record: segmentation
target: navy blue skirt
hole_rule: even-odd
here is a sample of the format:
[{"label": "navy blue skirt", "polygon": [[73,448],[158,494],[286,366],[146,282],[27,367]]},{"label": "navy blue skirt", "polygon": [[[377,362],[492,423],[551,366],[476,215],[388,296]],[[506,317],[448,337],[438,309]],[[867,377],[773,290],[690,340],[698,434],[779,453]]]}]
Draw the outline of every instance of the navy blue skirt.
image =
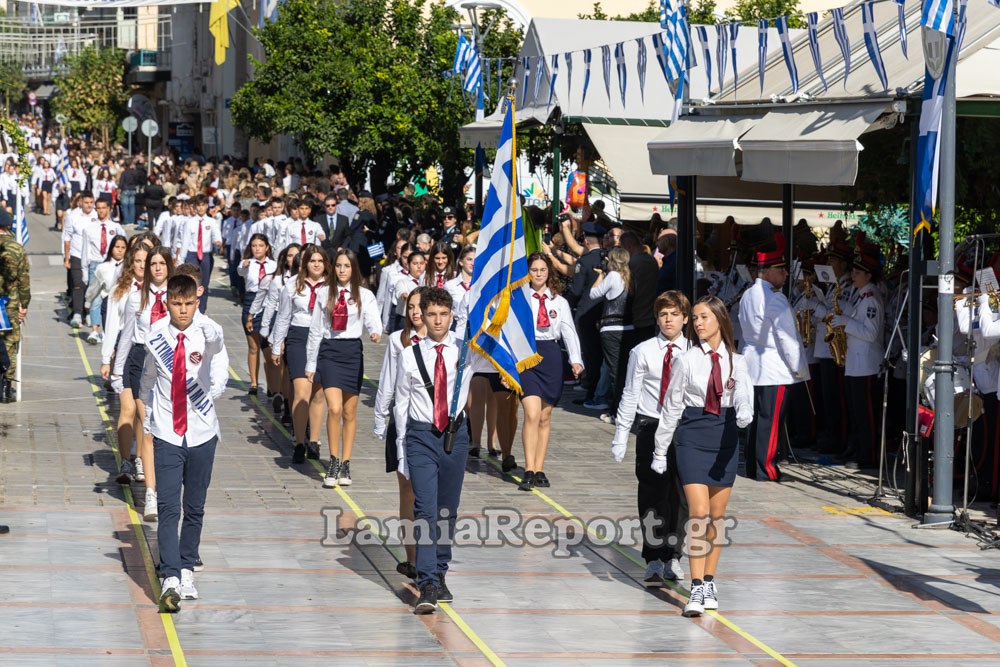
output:
[{"label": "navy blue skirt", "polygon": [[146,354],[146,348],[144,344],[132,344],[127,355],[123,376],[123,384],[125,389],[131,389],[135,398],[140,399],[139,393],[141,380]]},{"label": "navy blue skirt", "polygon": [[324,389],[336,388],[351,394],[360,394],[363,378],[363,347],[361,339],[323,339],[320,346],[317,364],[317,373],[320,377],[320,381]]},{"label": "navy blue skirt", "polygon": [[702,407],[686,407],[674,435],[673,445],[676,449],[677,471],[682,484],[703,484],[716,487],[732,487],[736,476],[738,461],[738,431],[734,408],[722,408],[720,416],[706,413]]},{"label": "navy blue skirt", "polygon": [[558,342],[553,340],[542,340],[536,342],[537,352],[542,356],[542,361],[537,365],[524,371],[520,375],[523,396],[536,396],[549,405],[556,405],[561,397],[563,389],[563,369],[562,352]]},{"label": "navy blue skirt", "polygon": [[[250,314],[250,309],[258,292],[245,292],[243,302],[241,324],[246,335],[247,332],[245,326],[247,318]],[[252,334],[260,334],[262,326],[263,310],[253,317],[253,325]]]},{"label": "navy blue skirt", "polygon": [[[287,370],[291,379],[305,378],[306,351],[310,327],[290,326],[284,342],[284,350],[283,354]],[[319,363],[317,363],[317,371],[314,381],[320,381]]]}]

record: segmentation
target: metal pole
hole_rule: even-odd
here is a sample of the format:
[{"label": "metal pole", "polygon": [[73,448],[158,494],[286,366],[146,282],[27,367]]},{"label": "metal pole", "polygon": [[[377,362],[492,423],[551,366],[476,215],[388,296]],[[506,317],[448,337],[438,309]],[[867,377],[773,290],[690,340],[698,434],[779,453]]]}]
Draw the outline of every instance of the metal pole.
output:
[{"label": "metal pole", "polygon": [[953,361],[954,287],[954,239],[956,107],[955,84],[957,53],[952,53],[949,58],[942,119],[940,149],[940,205],[938,299],[938,357],[935,366],[935,406],[933,494],[931,505],[923,520],[923,525],[948,526],[954,521],[953,487],[954,444],[954,365]]},{"label": "metal pole", "polygon": [[128,151],[129,157],[132,157],[132,138],[133,134],[132,132],[128,132]]},{"label": "metal pole", "polygon": [[676,282],[677,289],[687,295],[692,302],[695,300],[695,275],[696,223],[697,177],[693,176],[677,177],[677,186],[678,206]]},{"label": "metal pole", "polygon": [[[792,271],[793,249],[794,186],[791,184],[782,184],[782,231],[785,239],[784,258],[789,271]],[[795,277],[789,274],[789,280],[786,281],[785,288],[786,297],[790,299]]]},{"label": "metal pole", "polygon": [[153,134],[150,134],[147,138],[147,177],[151,172],[151,166],[152,144]]},{"label": "metal pole", "polygon": [[923,252],[924,230],[914,233],[917,223],[916,212],[919,208],[916,180],[917,148],[919,133],[919,115],[911,117],[910,174],[911,178],[909,272],[907,277],[908,313],[906,339],[906,413],[904,431],[905,461],[904,512],[909,516],[915,516],[923,512],[924,508],[917,503],[918,473],[923,468],[922,461],[918,461],[918,421],[920,351],[922,324],[922,282],[925,271]]},{"label": "metal pole", "polygon": [[560,174],[561,154],[560,139],[562,134],[553,133],[553,169],[552,173],[553,183],[551,197],[551,220],[553,233],[559,230],[559,219],[561,198],[560,193]]}]

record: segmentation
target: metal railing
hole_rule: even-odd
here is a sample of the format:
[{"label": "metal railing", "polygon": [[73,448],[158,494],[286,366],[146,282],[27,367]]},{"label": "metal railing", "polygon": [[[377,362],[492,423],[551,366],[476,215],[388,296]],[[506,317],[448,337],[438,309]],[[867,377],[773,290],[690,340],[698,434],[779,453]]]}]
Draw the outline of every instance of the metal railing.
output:
[{"label": "metal railing", "polygon": [[172,33],[171,15],[165,13],[158,16],[145,16],[123,19],[101,19],[73,18],[67,22],[39,24],[23,18],[0,18],[0,62],[21,64],[26,77],[30,80],[47,79],[61,71],[64,58],[92,46],[120,48],[129,51],[157,51],[156,64],[161,68],[168,66]]}]

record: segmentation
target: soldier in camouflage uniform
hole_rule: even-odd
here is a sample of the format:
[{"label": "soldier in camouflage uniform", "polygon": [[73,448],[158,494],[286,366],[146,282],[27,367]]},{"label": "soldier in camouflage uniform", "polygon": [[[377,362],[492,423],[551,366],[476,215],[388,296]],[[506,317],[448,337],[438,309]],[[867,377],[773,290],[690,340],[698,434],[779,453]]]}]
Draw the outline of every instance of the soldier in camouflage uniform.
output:
[{"label": "soldier in camouflage uniform", "polygon": [[31,296],[30,291],[29,265],[24,249],[16,240],[12,232],[13,220],[10,214],[4,210],[0,210],[0,296],[8,299],[6,309],[12,329],[0,333],[8,356],[10,365],[3,376],[1,398],[5,402],[14,402],[16,394],[13,383],[16,376],[17,347],[21,339],[21,325],[26,315]]}]

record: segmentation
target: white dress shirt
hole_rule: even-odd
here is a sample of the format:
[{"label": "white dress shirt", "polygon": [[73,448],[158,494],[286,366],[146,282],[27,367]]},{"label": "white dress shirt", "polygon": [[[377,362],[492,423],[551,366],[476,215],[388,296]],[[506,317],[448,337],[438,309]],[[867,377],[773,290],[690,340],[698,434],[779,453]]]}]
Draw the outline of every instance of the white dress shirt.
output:
[{"label": "white dress shirt", "polygon": [[105,299],[108,297],[120,273],[123,260],[110,260],[100,263],[95,271],[94,279],[88,286],[85,296],[85,304],[90,308],[94,300],[98,297]]},{"label": "white dress shirt", "polygon": [[453,301],[453,309],[457,308],[460,303],[471,288],[471,277],[467,278],[462,273],[446,282],[445,289],[451,294]]},{"label": "white dress shirt", "polygon": [[407,295],[414,289],[423,285],[426,274],[416,277],[408,272],[399,276],[396,280],[393,295],[396,306],[396,313],[405,316],[406,300],[403,295]]},{"label": "white dress shirt", "polygon": [[172,233],[171,229],[173,225],[173,217],[168,210],[163,210],[153,225],[153,231],[156,236],[160,238],[162,245],[172,249]]},{"label": "white dress shirt", "polygon": [[174,247],[183,262],[188,253],[197,253],[198,247],[198,235],[199,227],[202,231],[202,250],[205,256],[211,255],[214,244],[221,244],[221,232],[217,219],[207,215],[203,216],[195,215],[188,218],[186,222],[175,236]]},{"label": "white dress shirt", "polygon": [[402,274],[404,268],[398,261],[383,267],[381,271],[377,297],[377,301],[380,305],[381,309],[381,317],[384,329],[388,329],[390,317],[396,302],[395,293],[395,283]]},{"label": "white dress shirt", "polygon": [[[396,392],[396,380],[398,369],[399,357],[409,346],[404,347],[402,339],[403,329],[391,334],[388,338],[383,362],[380,373],[374,408],[374,422],[373,431],[378,440],[385,440],[387,424],[387,420],[390,415],[390,408]],[[416,335],[411,333],[411,337]]]},{"label": "white dress shirt", "polygon": [[252,223],[250,229],[250,236],[257,234],[261,234],[270,239],[270,223],[272,219],[269,215],[268,217],[262,217]]},{"label": "white dress shirt", "polygon": [[[107,255],[107,250],[110,249],[113,238],[117,235],[127,236],[123,227],[119,224],[112,221],[110,217],[104,221],[97,219],[83,226],[81,242],[82,250],[81,263],[84,268],[84,281],[88,278],[87,268],[91,263],[104,261]],[[101,236],[102,228],[105,233],[106,246],[104,254],[101,251]]]},{"label": "white dress shirt", "polygon": [[302,244],[303,231],[304,231],[305,243],[310,244],[320,245],[325,238],[322,228],[319,224],[309,219],[302,219],[298,220],[290,220],[285,224],[283,237],[281,238],[277,247],[279,251],[293,243]]},{"label": "white dress shirt", "polygon": [[[655,455],[665,455],[670,445],[685,408],[690,407],[702,408],[706,405],[707,390],[712,367],[708,343],[701,342],[691,348],[673,362],[670,382],[655,436]],[[721,342],[717,350],[723,387],[720,404],[722,408],[735,408],[737,425],[742,429],[750,424],[753,418],[753,388],[745,359],[741,355],[733,354],[731,368],[726,344]]]},{"label": "white dress shirt", "polygon": [[745,358],[749,374],[754,386],[788,385],[809,378],[808,368],[803,347],[797,333],[791,307],[783,293],[774,290],[773,286],[762,278],[758,278],[742,297],[739,310],[741,329],[742,354]]},{"label": "white dress shirt", "polygon": [[[114,374],[118,376],[122,375],[128,354],[133,345],[141,345],[145,343],[146,337],[152,325],[151,321],[152,309],[156,301],[156,295],[162,292],[164,306],[166,306],[166,284],[159,288],[151,287],[146,308],[141,308],[142,290],[134,290],[129,295],[123,312],[121,334],[118,340],[115,357]],[[168,319],[170,315],[165,315],[162,320]]]},{"label": "white dress shirt", "polygon": [[119,340],[119,335],[122,330],[122,322],[127,303],[131,294],[139,290],[138,281],[133,280],[129,290],[125,292],[120,299],[114,297],[113,288],[108,302],[107,313],[103,323],[104,335],[101,354],[102,364],[110,364]]},{"label": "white dress shirt", "polygon": [[[397,456],[401,463],[405,460],[405,438],[408,420],[433,424],[433,402],[424,385],[413,351],[405,350],[400,354],[396,374],[396,402],[394,412],[397,434]],[[443,354],[448,384],[445,392],[449,416],[451,411],[457,376],[458,361],[460,356],[460,342],[449,332],[443,342]],[[428,337],[423,339],[415,346],[422,355],[429,378],[433,381],[437,357],[436,342]],[[467,403],[470,385],[473,373],[469,367],[470,358],[479,355],[466,355],[466,366],[459,391],[457,404],[460,411],[464,409]]]},{"label": "white dress shirt", "polygon": [[281,244],[285,236],[287,226],[291,223],[290,218],[284,214],[281,214],[270,218],[269,217],[266,228],[266,233],[272,247],[277,248],[282,248]]},{"label": "white dress shirt", "polygon": [[525,285],[522,289],[531,308],[532,320],[535,327],[535,341],[549,340],[564,341],[567,351],[570,363],[583,365],[579,339],[577,334],[569,304],[562,296],[555,295],[546,287],[538,293],[546,296],[546,307],[548,311],[550,326],[546,327],[538,327],[537,320],[541,300],[534,296],[535,292],[530,285]]},{"label": "white dress shirt", "polygon": [[262,312],[261,336],[268,338],[275,319],[280,299],[280,295],[288,280],[293,278],[287,272],[276,278],[268,275],[258,291],[250,308],[250,314],[255,315]]},{"label": "white dress shirt", "polygon": [[362,334],[362,325],[371,334],[381,335],[382,331],[377,304],[374,294],[365,287],[359,288],[361,304],[360,316],[358,310],[358,306],[350,296],[349,287],[339,286],[328,288],[340,292],[345,289],[349,290],[345,297],[347,304],[347,323],[344,331],[332,331],[332,315],[326,311],[326,301],[318,299],[312,313],[307,349],[305,372],[315,372],[321,342],[325,339],[360,339]]},{"label": "white dress shirt", "polygon": [[636,415],[658,419],[661,411],[660,400],[660,392],[664,358],[668,351],[668,347],[672,349],[671,378],[677,370],[677,361],[691,346],[690,341],[682,335],[670,342],[662,333],[658,333],[654,338],[644,341],[630,351],[625,384],[615,421],[616,429],[613,444],[626,444]]},{"label": "white dress shirt", "polygon": [[[221,435],[213,401],[224,393],[228,377],[229,358],[225,347],[221,328],[206,316],[196,317],[182,333],[170,323],[169,317],[159,321],[151,330],[145,344],[147,352],[139,393],[146,400],[147,429],[154,437],[177,446],[199,446]],[[184,334],[184,339],[187,394],[187,429],[184,435],[175,434],[173,423],[172,387],[173,359],[180,333]]]},{"label": "white dress shirt", "polygon": [[844,314],[841,318],[847,337],[847,349],[845,363],[845,377],[860,377],[877,375],[884,355],[883,336],[884,311],[882,302],[873,286],[869,284],[855,290],[846,306],[842,306]]},{"label": "white dress shirt", "polygon": [[84,214],[81,209],[76,208],[69,211],[65,216],[63,230],[61,239],[63,243],[69,242],[69,253],[71,257],[81,258],[83,251],[83,232],[86,226],[92,221],[97,220],[97,213],[93,209],[90,214]]},{"label": "white dress shirt", "polygon": [[249,258],[249,263],[245,268],[242,260],[237,268],[237,274],[244,278],[246,292],[253,293],[260,291],[260,282],[261,284],[260,271],[262,266],[264,270],[264,280],[275,271],[277,266],[275,260],[265,257],[260,260],[253,258]]},{"label": "white dress shirt", "polygon": [[1000,367],[996,359],[996,354],[990,354],[990,350],[997,342],[1000,332],[993,327],[988,328],[996,335],[989,337],[984,336],[983,322],[985,318],[990,324],[999,316],[989,308],[988,296],[981,296],[978,306],[973,305],[971,318],[969,304],[967,299],[960,299],[955,304],[956,322],[963,339],[968,335],[970,318],[973,324],[972,332],[974,349],[972,370],[976,389],[983,394],[993,393],[997,391],[998,383],[998,371]]},{"label": "white dress shirt", "polygon": [[[271,331],[270,342],[273,350],[272,354],[281,354],[284,342],[290,327],[310,327],[313,322],[313,310],[322,309],[327,300],[329,287],[323,280],[313,285],[316,297],[313,309],[309,309],[309,304],[312,299],[313,290],[307,282],[301,292],[297,290],[298,278],[294,277],[289,279],[279,294],[275,321]],[[349,304],[348,308],[349,314],[352,308]]]}]

